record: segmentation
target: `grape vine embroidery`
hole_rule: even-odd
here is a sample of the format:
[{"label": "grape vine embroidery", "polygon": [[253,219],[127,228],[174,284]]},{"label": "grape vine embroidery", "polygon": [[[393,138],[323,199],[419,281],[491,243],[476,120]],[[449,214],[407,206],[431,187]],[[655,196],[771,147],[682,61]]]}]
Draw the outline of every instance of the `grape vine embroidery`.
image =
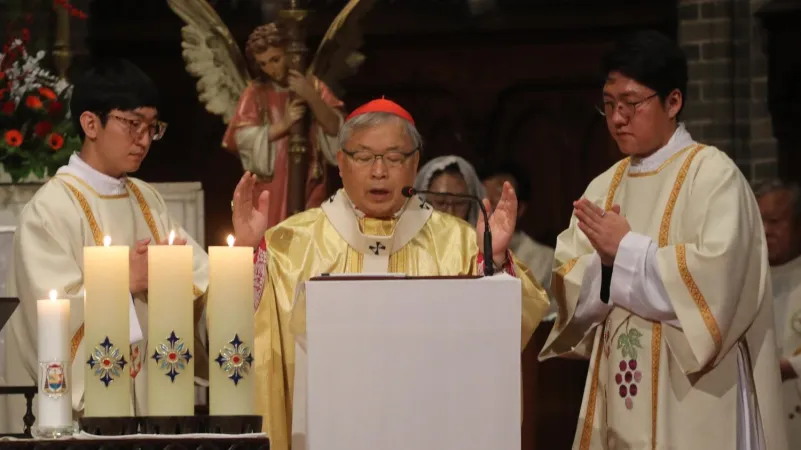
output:
[{"label": "grape vine embroidery", "polygon": [[623,358],[618,365],[619,371],[615,376],[615,381],[619,388],[619,396],[624,399],[627,409],[633,409],[633,397],[636,397],[638,392],[638,384],[641,380],[643,374],[638,370],[637,357],[637,349],[642,349],[639,339],[643,334],[635,328],[629,328],[626,333],[622,333],[618,339],[617,347],[621,352]]}]

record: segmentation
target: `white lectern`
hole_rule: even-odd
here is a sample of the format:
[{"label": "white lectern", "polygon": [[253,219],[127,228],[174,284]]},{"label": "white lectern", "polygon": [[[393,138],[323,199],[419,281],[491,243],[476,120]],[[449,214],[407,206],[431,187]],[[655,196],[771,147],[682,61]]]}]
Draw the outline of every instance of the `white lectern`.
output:
[{"label": "white lectern", "polygon": [[[297,332],[293,433],[293,450],[519,450],[521,419],[521,285],[519,280],[506,274],[488,278],[322,277],[308,282],[298,296],[293,314],[306,315],[305,325],[293,327]],[[292,317],[295,325],[302,321],[302,317]]]}]

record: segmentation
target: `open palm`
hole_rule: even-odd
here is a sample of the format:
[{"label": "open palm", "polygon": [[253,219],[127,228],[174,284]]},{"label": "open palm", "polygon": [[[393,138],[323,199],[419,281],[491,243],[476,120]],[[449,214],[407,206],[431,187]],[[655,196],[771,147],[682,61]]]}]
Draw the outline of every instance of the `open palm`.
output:
[{"label": "open palm", "polygon": [[[505,259],[508,248],[516,226],[518,204],[516,195],[510,183],[505,182],[503,186],[501,197],[497,204],[496,208],[492,212],[490,203],[488,199],[483,199],[484,206],[490,216],[489,221],[490,230],[492,235],[493,260],[497,263],[502,263]],[[479,219],[476,227],[477,235],[477,241],[479,248],[483,250],[483,236],[485,228],[484,221]]]},{"label": "open palm", "polygon": [[238,183],[234,192],[233,205],[233,225],[237,246],[247,246],[254,247],[258,245],[268,227],[269,192],[265,191],[261,193],[258,199],[258,208],[254,207],[253,194],[256,181],[256,176],[247,171]]}]

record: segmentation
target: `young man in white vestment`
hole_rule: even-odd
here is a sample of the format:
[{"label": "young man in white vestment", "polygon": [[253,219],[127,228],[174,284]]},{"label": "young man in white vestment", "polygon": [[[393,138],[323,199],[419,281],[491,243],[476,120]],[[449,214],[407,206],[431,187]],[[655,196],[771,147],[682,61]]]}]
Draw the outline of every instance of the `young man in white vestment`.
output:
[{"label": "young man in white vestment", "polygon": [[787,450],[780,386],[765,238],[755,198],[748,184],[732,160],[719,149],[695,142],[678,119],[684,103],[687,80],[687,59],[673,41],[655,31],[637,32],[619,42],[603,59],[603,103],[599,107],[618,146],[627,157],[593,180],[575,205],[569,228],[557,237],[552,290],[560,307],[557,321],[541,353],[541,360],[557,356],[590,359],[590,365],[574,442],[576,449],[733,449]]},{"label": "young man in white vestment", "polygon": [[797,183],[772,180],[756,186],[755,192],[763,222],[768,249],[774,306],[775,325],[781,359],[779,363],[782,381],[785,419],[787,423],[788,440],[791,449],[801,448],[801,382],[798,377],[801,372],[801,189]]},{"label": "young man in white vestment", "polygon": [[[177,232],[173,245],[189,244],[194,247],[194,290],[196,297],[196,319],[204,306],[207,283],[207,254],[168,214],[164,199],[151,185],[127,175],[138,170],[153,141],[162,139],[167,125],[158,118],[158,92],[151,79],[131,62],[114,59],[94,61],[75,83],[70,105],[73,120],[83,142],[82,147],[34,196],[21,213],[13,247],[13,261],[9,282],[12,295],[19,297],[20,305],[7,325],[5,374],[7,382],[14,385],[35,385],[39,368],[37,357],[37,300],[48,298],[49,290],[56,290],[59,298],[70,299],[71,375],[69,379],[74,413],[79,415],[83,408],[84,384],[95,380],[84,380],[85,347],[98,344],[83,342],[84,301],[82,260],[84,247],[103,245],[104,236],[110,236],[112,245],[130,245],[131,371],[133,386],[131,412],[136,415],[146,415],[146,361],[148,262],[148,245],[166,245],[170,231]],[[6,396],[8,405],[3,410],[7,427],[21,432],[24,400]],[[203,349],[195,339],[195,366],[201,370],[205,367]]]},{"label": "young man in white vestment", "polygon": [[[356,109],[345,121],[339,135],[341,150],[338,154],[338,165],[344,187],[318,208],[294,215],[266,232],[267,193],[258,199],[258,209],[254,208],[251,195],[254,178],[247,173],[237,187],[234,197],[234,224],[238,245],[256,246],[255,378],[257,414],[264,416],[264,426],[274,450],[302,449],[303,436],[293,434],[292,429],[305,429],[304,389],[295,390],[296,344],[294,331],[305,327],[305,310],[293,307],[297,288],[312,277],[325,273],[404,273],[411,276],[474,275],[483,273],[484,264],[493,264],[498,270],[519,278],[522,285],[522,347],[526,344],[548,307],[546,294],[529,270],[507,250],[515,227],[517,203],[514,191],[508,183],[490,219],[493,255],[481,255],[479,242],[483,242],[484,222],[480,220],[476,229],[466,222],[449,214],[436,211],[419,197],[405,198],[401,189],[414,183],[422,146],[421,138],[409,113],[390,100],[378,99]],[[298,356],[298,366],[302,366],[301,352]]]}]

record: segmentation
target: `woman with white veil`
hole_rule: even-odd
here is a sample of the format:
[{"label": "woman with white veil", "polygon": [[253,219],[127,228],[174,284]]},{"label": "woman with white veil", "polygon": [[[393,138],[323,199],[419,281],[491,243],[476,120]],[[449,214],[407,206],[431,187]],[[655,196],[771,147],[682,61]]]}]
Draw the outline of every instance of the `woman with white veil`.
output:
[{"label": "woman with white veil", "polygon": [[[454,155],[449,155],[435,158],[424,165],[419,171],[414,184],[415,189],[454,194],[470,194],[482,199],[487,196],[483,185],[472,165],[462,158]],[[455,198],[442,195],[431,194],[422,196],[437,210],[451,214],[466,221],[475,227],[478,220],[482,220],[480,209],[476,202],[466,199]]]}]

